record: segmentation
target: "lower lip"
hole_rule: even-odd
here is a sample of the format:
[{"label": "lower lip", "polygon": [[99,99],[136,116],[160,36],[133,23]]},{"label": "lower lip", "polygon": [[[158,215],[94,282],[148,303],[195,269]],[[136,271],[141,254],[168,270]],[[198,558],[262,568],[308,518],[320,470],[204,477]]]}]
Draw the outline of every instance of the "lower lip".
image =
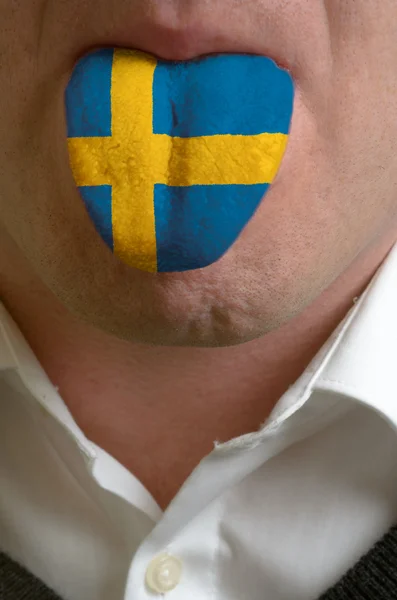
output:
[{"label": "lower lip", "polygon": [[278,68],[272,59],[251,55],[222,55],[202,57],[189,62],[162,61],[138,51],[106,48],[84,57],[73,74],[66,93],[68,140],[73,175],[89,214],[103,240],[122,261],[135,268],[151,272],[177,272],[199,269],[216,262],[233,244],[260,204],[277,172],[284,152],[293,108],[293,82],[288,73]]}]

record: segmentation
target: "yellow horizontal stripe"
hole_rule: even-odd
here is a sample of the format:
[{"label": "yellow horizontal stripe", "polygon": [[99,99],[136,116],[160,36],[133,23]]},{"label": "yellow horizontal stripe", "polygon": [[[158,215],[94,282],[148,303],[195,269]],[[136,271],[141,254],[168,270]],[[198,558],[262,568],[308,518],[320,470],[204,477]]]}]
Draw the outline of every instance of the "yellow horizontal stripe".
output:
[{"label": "yellow horizontal stripe", "polygon": [[78,186],[111,184],[121,177],[131,179],[130,184],[148,171],[148,186],[160,183],[172,186],[206,185],[213,184],[245,184],[272,183],[280,163],[280,159],[285,151],[288,138],[286,134],[269,134],[265,133],[253,136],[231,135],[221,135],[181,138],[158,134],[152,135],[151,144],[145,144],[152,154],[145,154],[140,150],[134,154],[134,144],[131,144],[127,152],[123,144],[116,144],[113,138],[72,138],[68,140],[72,167]]}]

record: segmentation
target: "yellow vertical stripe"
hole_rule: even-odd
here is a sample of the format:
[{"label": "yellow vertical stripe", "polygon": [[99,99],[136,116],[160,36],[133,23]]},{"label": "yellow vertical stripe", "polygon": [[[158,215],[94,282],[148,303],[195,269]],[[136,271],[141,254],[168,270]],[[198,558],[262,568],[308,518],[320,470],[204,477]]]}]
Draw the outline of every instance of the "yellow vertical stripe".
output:
[{"label": "yellow vertical stripe", "polygon": [[106,163],[112,170],[111,178],[112,184],[112,213],[114,252],[126,263],[143,270],[153,272],[157,272],[156,240],[154,214],[153,172],[154,142],[152,127],[153,101],[152,97],[153,81],[157,60],[149,55],[134,51],[116,49],[114,53],[112,76],[111,98],[112,106],[112,130],[113,146],[108,147]]}]

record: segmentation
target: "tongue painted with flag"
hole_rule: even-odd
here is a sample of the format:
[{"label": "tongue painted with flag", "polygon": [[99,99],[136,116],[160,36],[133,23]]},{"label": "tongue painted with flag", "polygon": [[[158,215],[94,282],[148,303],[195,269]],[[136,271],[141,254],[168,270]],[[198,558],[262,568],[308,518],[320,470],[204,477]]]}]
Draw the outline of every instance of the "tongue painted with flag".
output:
[{"label": "tongue painted with flag", "polygon": [[103,48],[85,56],[76,64],[65,92],[65,102],[69,156],[73,176],[88,213],[104,242],[125,264],[149,272],[178,272],[202,268],[215,262],[229,249],[253,215],[277,173],[286,147],[293,109],[294,89],[291,76],[267,57],[235,54],[212,55],[185,62],[163,61],[143,52],[116,48]]}]

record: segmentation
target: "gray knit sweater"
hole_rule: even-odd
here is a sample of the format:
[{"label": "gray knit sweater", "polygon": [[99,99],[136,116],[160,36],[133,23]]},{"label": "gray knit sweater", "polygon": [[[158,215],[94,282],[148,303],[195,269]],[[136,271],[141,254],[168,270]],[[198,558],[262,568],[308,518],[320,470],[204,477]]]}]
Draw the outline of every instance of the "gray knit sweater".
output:
[{"label": "gray knit sweater", "polygon": [[[369,552],[365,555],[351,568],[347,572],[336,585],[325,592],[318,600],[397,600],[397,526],[393,526],[372,548]],[[0,552],[0,600],[63,600],[52,591],[40,581],[6,555]],[[264,600],[267,594],[264,589]]]}]

